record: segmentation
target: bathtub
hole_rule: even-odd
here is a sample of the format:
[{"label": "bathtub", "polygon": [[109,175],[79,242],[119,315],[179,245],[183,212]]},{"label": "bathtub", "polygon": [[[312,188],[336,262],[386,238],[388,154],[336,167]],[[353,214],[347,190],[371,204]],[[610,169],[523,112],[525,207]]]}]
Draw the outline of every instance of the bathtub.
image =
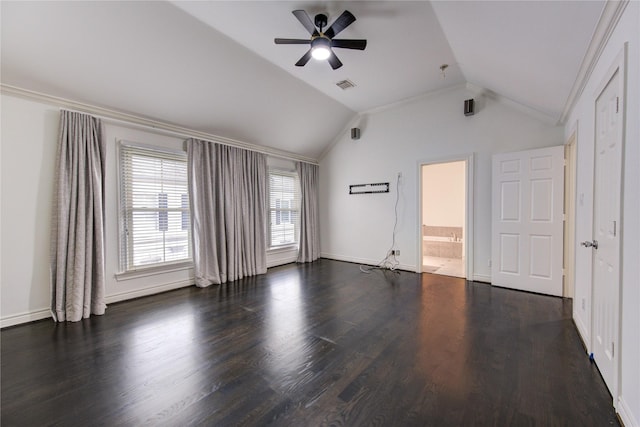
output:
[{"label": "bathtub", "polygon": [[463,231],[461,227],[429,226],[424,225],[423,228],[423,256],[428,256],[455,259],[461,259],[463,254]]},{"label": "bathtub", "polygon": [[423,256],[428,256],[444,258],[458,259],[462,259],[462,252],[463,244],[462,240],[452,241],[452,238],[448,238],[440,236],[423,236]]},{"label": "bathtub", "polygon": [[437,236],[423,236],[423,240],[425,241],[436,242],[461,242],[461,239],[458,237],[456,237],[456,240],[453,240],[453,237]]}]

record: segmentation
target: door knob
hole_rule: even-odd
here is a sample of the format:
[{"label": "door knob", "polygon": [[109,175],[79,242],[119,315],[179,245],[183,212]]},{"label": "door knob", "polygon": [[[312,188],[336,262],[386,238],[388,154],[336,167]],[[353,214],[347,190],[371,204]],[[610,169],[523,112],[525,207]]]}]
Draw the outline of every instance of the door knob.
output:
[{"label": "door knob", "polygon": [[592,240],[594,241],[587,241],[581,242],[581,245],[585,247],[592,247],[597,250],[598,248],[598,244],[597,240]]}]

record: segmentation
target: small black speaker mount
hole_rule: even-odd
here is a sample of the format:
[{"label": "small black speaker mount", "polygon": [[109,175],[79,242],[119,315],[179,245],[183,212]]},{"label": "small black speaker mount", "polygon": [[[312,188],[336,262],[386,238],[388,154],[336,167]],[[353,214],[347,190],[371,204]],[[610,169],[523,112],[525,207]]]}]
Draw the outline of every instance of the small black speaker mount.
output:
[{"label": "small black speaker mount", "polygon": [[471,116],[475,114],[474,99],[472,98],[473,99],[468,99],[464,101],[464,115],[467,116]]}]

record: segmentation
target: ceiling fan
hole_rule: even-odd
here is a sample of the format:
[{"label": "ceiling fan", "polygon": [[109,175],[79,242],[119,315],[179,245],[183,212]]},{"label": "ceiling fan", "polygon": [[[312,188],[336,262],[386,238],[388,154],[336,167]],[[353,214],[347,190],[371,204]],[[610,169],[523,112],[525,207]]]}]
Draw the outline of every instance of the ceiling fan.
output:
[{"label": "ceiling fan", "polygon": [[298,39],[274,38],[275,44],[310,44],[310,49],[294,64],[297,66],[303,66],[309,61],[311,57],[318,60],[322,60],[326,59],[334,70],[341,67],[343,65],[332,50],[332,48],[342,48],[364,50],[367,44],[367,40],[357,39],[333,39],[337,34],[353,23],[356,19],[353,14],[345,10],[333,23],[330,27],[324,30],[328,20],[327,16],[323,14],[316,14],[313,23],[305,10],[294,10],[293,13],[303,26],[308,30],[311,35],[311,39]]}]

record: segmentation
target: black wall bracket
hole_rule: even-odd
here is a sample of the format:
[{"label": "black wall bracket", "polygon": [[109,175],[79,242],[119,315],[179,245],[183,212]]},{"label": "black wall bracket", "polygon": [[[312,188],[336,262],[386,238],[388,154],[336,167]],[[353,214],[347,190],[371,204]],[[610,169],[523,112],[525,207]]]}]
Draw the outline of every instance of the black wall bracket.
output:
[{"label": "black wall bracket", "polygon": [[365,184],[349,185],[349,195],[356,194],[361,194],[384,193],[389,193],[390,185],[387,181],[387,183],[377,183]]}]

